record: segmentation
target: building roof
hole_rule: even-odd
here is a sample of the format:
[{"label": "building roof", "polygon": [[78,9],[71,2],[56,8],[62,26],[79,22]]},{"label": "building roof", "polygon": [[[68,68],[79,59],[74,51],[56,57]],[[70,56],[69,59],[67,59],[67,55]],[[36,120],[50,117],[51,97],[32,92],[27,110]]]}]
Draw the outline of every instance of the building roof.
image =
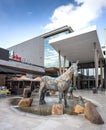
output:
[{"label": "building roof", "polygon": [[104,59],[104,58],[101,48],[100,43],[98,37],[96,26],[91,26],[93,27],[90,27],[86,29],[78,31],[73,32],[63,36],[61,36],[57,38],[50,40],[49,43],[56,51],[61,51],[61,55],[66,57],[69,61],[75,62],[75,61],[79,60],[80,63],[85,63],[94,62],[94,43],[95,43],[98,50],[99,56],[99,58]]},{"label": "building roof", "polygon": [[45,68],[40,66],[28,64],[22,63],[23,62],[14,61],[8,60],[10,61],[0,60],[0,66],[2,66],[6,68],[10,68],[8,69],[19,71],[25,73],[37,74],[41,74],[41,75],[45,73]]},{"label": "building roof", "polygon": [[73,32],[73,29],[69,26],[66,25],[66,26],[61,27],[52,31],[46,33],[42,35],[41,36],[41,37],[46,38],[54,35],[62,32],[65,31]]}]

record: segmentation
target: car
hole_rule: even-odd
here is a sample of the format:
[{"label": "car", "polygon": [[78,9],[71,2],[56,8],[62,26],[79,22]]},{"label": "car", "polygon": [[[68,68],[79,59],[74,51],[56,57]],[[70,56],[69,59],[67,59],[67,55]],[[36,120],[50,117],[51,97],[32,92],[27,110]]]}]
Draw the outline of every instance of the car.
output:
[{"label": "car", "polygon": [[0,95],[11,95],[11,94],[10,90],[5,87],[7,86],[0,86]]}]

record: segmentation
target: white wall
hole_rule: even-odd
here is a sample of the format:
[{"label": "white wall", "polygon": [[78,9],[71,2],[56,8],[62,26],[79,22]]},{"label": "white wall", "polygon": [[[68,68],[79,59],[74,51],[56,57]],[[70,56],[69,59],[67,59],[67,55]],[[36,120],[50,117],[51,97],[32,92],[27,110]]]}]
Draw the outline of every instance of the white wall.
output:
[{"label": "white wall", "polygon": [[9,50],[13,50],[15,53],[16,54],[21,57],[23,58],[21,59],[25,62],[28,62],[29,63],[38,65],[43,66],[44,66],[44,42],[43,38],[41,38],[40,36],[29,40],[22,43],[9,48],[7,49]]}]

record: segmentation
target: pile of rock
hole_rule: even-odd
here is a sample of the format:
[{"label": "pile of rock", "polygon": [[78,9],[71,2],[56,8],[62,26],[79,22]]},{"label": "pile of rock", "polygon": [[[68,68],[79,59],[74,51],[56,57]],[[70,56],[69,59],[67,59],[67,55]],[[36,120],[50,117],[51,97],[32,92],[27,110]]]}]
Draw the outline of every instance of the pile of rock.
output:
[{"label": "pile of rock", "polygon": [[74,108],[74,112],[78,114],[84,114],[85,118],[89,120],[91,122],[95,124],[104,124],[104,122],[101,116],[97,110],[95,105],[93,103],[89,102],[88,102],[86,103],[85,103],[84,107],[80,106],[81,105],[76,105]]},{"label": "pile of rock", "polygon": [[[95,105],[89,101],[83,104],[76,104],[73,109],[73,113],[78,114],[83,114],[85,118],[89,120],[91,123],[98,124],[104,124],[104,122],[101,116],[97,110],[96,107],[96,105]],[[52,107],[51,113],[54,115],[60,115],[64,114],[64,106],[61,104],[54,104]],[[80,102],[82,99],[83,98],[80,98]]]},{"label": "pile of rock", "polygon": [[[65,108],[63,104],[52,104],[51,106],[49,105],[36,105],[34,108],[35,112],[33,113],[36,113],[40,115],[51,115],[49,114],[56,115],[61,115],[66,113],[67,114],[73,114],[71,113],[78,114],[83,114],[85,118],[89,120],[91,122],[95,124],[104,124],[104,122],[101,116],[97,110],[96,107],[98,107],[91,102],[89,101],[85,101],[81,96],[79,97],[78,98],[77,104],[76,102],[74,105],[73,104],[71,109],[70,105],[68,109]],[[29,107],[32,105],[33,99],[31,98],[22,98],[18,103],[18,105],[20,108]],[[68,112],[66,111],[67,109],[68,111]]]}]

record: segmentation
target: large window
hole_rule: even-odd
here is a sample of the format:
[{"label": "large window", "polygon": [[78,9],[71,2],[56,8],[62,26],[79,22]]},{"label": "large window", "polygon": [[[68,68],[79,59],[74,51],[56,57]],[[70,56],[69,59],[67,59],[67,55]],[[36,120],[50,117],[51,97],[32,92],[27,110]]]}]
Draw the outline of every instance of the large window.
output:
[{"label": "large window", "polygon": [[[59,59],[58,54],[53,48],[50,44],[49,46],[49,43],[48,43],[50,39],[51,39],[61,36],[61,35],[65,35],[69,33],[69,31],[66,31],[61,33],[48,37],[49,38],[45,38],[44,42],[45,46],[44,44],[45,48],[44,53],[44,65],[46,68],[53,67],[59,67]],[[66,66],[68,67],[69,66],[69,62],[67,60],[66,62]],[[63,56],[61,59],[63,65]]]}]

